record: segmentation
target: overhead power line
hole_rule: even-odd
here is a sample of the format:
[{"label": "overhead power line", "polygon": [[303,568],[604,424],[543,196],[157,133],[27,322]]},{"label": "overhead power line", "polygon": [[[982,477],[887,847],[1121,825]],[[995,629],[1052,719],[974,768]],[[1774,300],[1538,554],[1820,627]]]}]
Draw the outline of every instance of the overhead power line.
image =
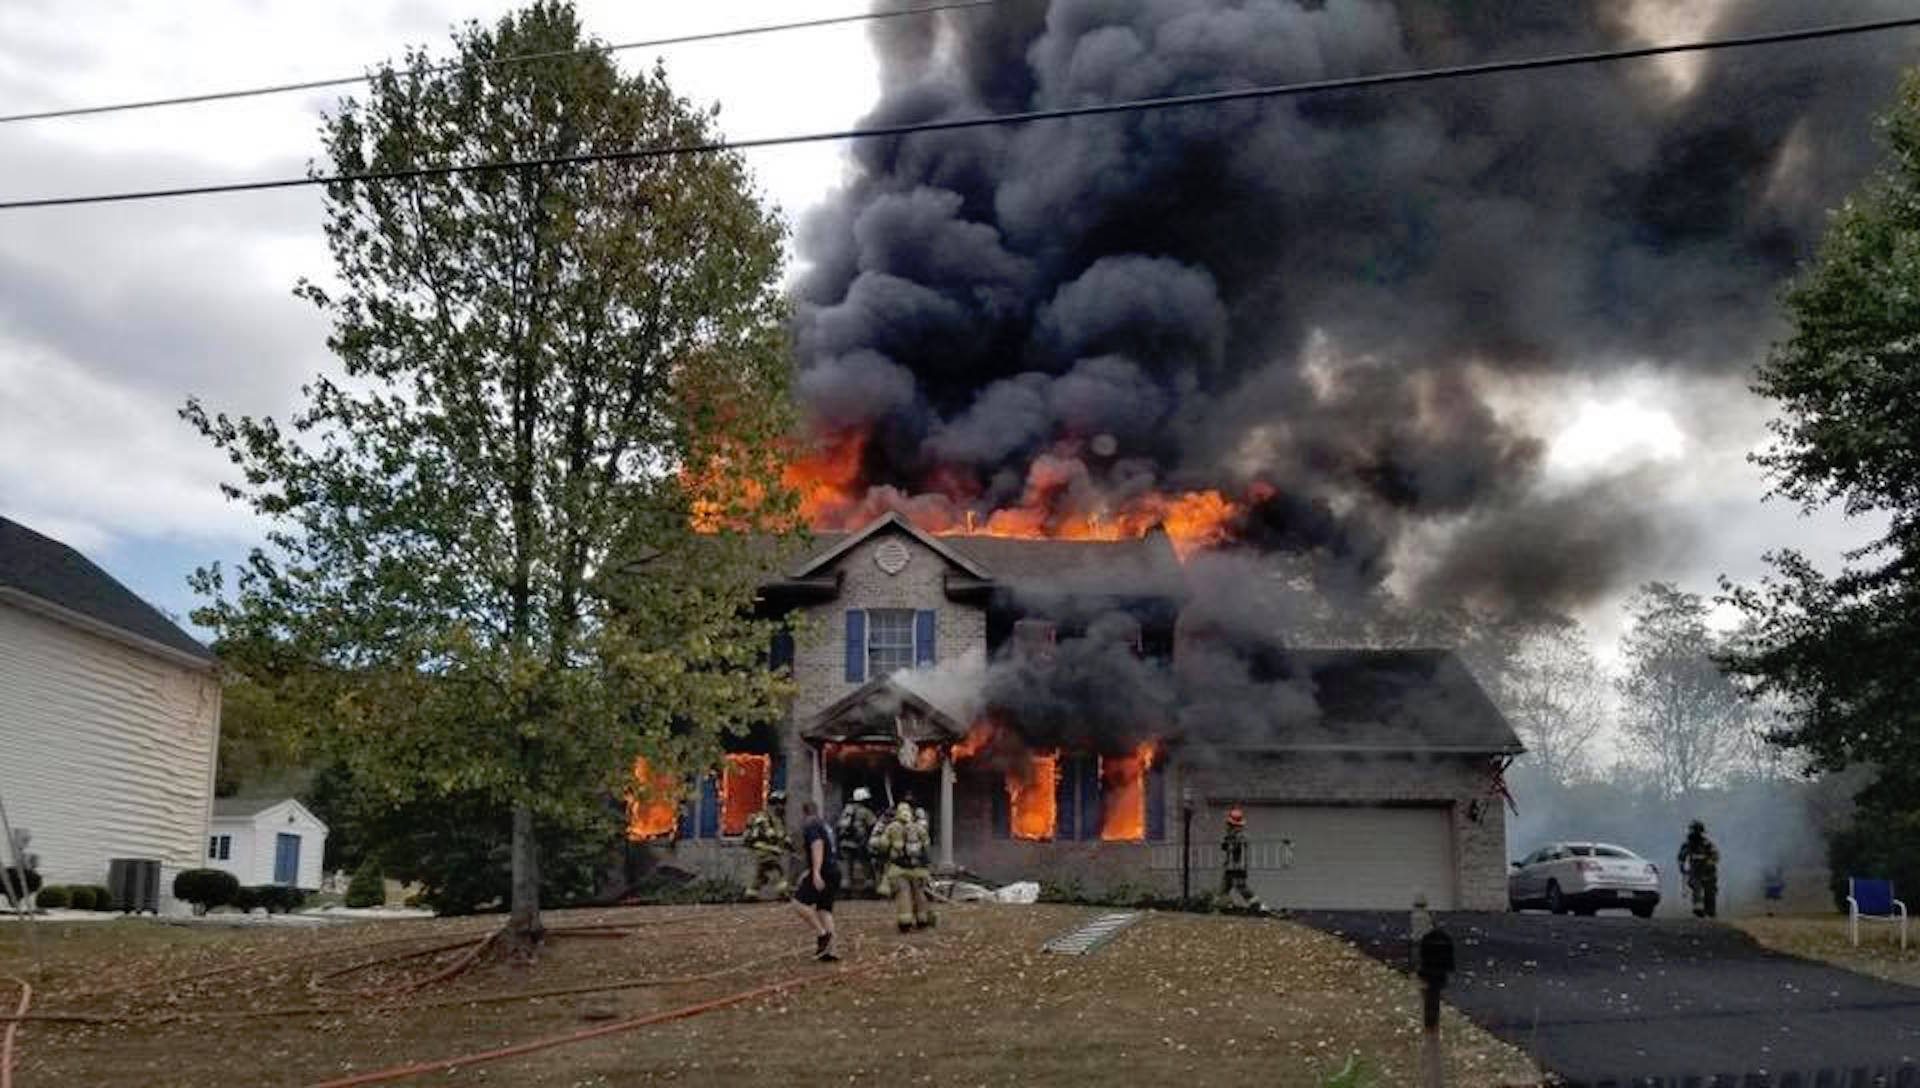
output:
[{"label": "overhead power line", "polygon": [[375,183],[486,172],[562,167],[825,142],[903,136],[912,134],[1287,97],[1622,61],[1664,55],[1781,44],[1920,27],[1920,16],[1915,16],[1742,36],[1490,62],[1077,106],[740,140],[718,140],[549,157],[419,167],[354,174],[332,174],[109,193],[32,198],[0,202],[0,211],[49,207],[122,202],[321,185]]},{"label": "overhead power line", "polygon": [[[499,57],[477,62],[453,62],[423,66],[407,70],[427,74],[464,69],[485,69],[561,58],[712,41],[870,21],[994,6],[1007,0],[952,0],[927,5],[773,24],[766,24],[652,39]],[[374,75],[358,74],[187,95],[0,115],[0,124],[85,116],[267,96],[367,83]]]}]

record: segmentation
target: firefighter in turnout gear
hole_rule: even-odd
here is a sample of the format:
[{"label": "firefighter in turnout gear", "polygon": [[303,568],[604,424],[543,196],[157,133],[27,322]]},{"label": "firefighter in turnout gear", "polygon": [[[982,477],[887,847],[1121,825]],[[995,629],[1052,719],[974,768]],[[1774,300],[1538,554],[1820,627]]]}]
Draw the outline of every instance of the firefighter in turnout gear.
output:
[{"label": "firefighter in turnout gear", "polygon": [[836,837],[846,891],[850,893],[864,892],[873,879],[873,873],[868,844],[875,831],[877,816],[867,804],[871,794],[866,787],[857,787],[853,792],[851,801],[843,808],[836,831]]},{"label": "firefighter in turnout gear", "polygon": [[1249,845],[1245,832],[1245,816],[1242,809],[1236,806],[1229,809],[1225,819],[1225,829],[1221,843],[1223,876],[1222,895],[1230,905],[1238,905],[1242,899],[1245,905],[1255,910],[1264,909],[1248,886],[1249,856]]},{"label": "firefighter in turnout gear", "polygon": [[1678,854],[1678,867],[1685,879],[1690,892],[1695,916],[1710,918],[1716,917],[1717,882],[1719,859],[1717,848],[1706,835],[1703,823],[1697,819],[1690,824],[1688,835]]},{"label": "firefighter in turnout gear", "polygon": [[743,843],[751,850],[754,861],[754,872],[748,888],[749,897],[760,898],[764,887],[771,887],[776,898],[784,898],[789,890],[786,868],[786,858],[790,845],[782,814],[785,798],[784,790],[774,790],[768,796],[766,807],[749,818],[744,830]]},{"label": "firefighter in turnout gear", "polygon": [[916,817],[912,806],[903,802],[897,808],[883,835],[887,863],[883,882],[892,890],[898,927],[902,933],[918,928],[932,927],[935,922],[928,895],[930,846],[926,828]]}]

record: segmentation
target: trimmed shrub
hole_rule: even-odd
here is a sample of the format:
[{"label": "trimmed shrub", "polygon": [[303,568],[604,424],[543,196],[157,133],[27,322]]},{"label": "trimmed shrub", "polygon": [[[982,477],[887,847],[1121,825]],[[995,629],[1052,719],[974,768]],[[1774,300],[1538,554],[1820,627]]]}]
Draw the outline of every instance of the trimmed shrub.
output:
[{"label": "trimmed shrub", "polygon": [[65,888],[69,905],[74,910],[90,911],[94,909],[94,894],[91,886],[81,885],[76,885]]},{"label": "trimmed shrub", "polygon": [[240,888],[237,878],[225,871],[212,869],[188,869],[176,874],[172,891],[175,898],[193,905],[197,913],[204,914],[207,910],[234,902]]},{"label": "trimmed shrub", "polygon": [[366,908],[383,906],[385,902],[384,874],[375,860],[368,857],[356,870],[349,884],[346,895],[346,905],[350,908]]},{"label": "trimmed shrub", "polygon": [[23,880],[20,871],[12,867],[0,869],[0,897],[4,897],[9,905],[13,905],[25,894],[33,894],[42,888],[42,879],[37,870],[29,869],[25,871]]},{"label": "trimmed shrub", "polygon": [[225,905],[229,906],[242,913],[251,913],[254,908],[265,905],[259,901],[258,886],[239,886]]},{"label": "trimmed shrub", "polygon": [[297,888],[280,885],[262,885],[243,888],[242,893],[249,903],[249,909],[256,906],[264,908],[270,913],[286,913],[298,909],[305,904],[307,893]]},{"label": "trimmed shrub", "polygon": [[45,909],[60,909],[68,907],[70,902],[67,887],[56,885],[46,885],[39,890],[36,902],[39,907]]},{"label": "trimmed shrub", "polygon": [[95,885],[91,886],[94,895],[94,910],[104,912],[113,911],[115,906],[111,892],[106,886]]}]

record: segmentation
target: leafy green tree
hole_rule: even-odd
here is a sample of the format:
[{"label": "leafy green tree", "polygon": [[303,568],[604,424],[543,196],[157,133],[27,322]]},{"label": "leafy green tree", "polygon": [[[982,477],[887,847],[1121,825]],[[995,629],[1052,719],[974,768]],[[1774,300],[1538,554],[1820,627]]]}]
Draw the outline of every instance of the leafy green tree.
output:
[{"label": "leafy green tree", "polygon": [[1627,667],[1619,682],[1624,736],[1650,774],[1662,798],[1686,800],[1733,769],[1750,733],[1751,709],[1714,656],[1721,646],[1708,624],[1708,603],[1700,595],[1684,592],[1669,583],[1654,582],[1644,585],[1628,603],[1631,625],[1621,644]]},{"label": "leafy green tree", "polygon": [[1773,444],[1755,459],[1769,472],[1777,494],[1812,509],[1838,502],[1848,514],[1884,516],[1889,528],[1874,544],[1851,555],[1846,570],[1830,578],[1795,550],[1769,554],[1772,574],[1756,586],[1724,586],[1727,598],[1747,614],[1751,628],[1730,653],[1728,663],[1759,694],[1786,709],[1774,739],[1803,753],[1814,769],[1833,770],[1857,764],[1877,766],[1880,775],[1861,800],[1912,809],[1920,790],[1920,703],[1912,696],[1912,678],[1920,674],[1920,420],[1920,73],[1909,73],[1882,124],[1889,155],[1882,169],[1833,214],[1817,255],[1784,297],[1791,333],[1760,368],[1755,390],[1778,403]]},{"label": "leafy green tree", "polygon": [[[759,202],[738,156],[706,153],[324,186],[334,280],[298,288],[333,321],[329,342],[343,373],[314,378],[290,424],[213,414],[191,401],[182,413],[238,465],[243,483],[230,488],[274,527],[230,582],[217,566],[196,574],[210,602],[195,618],[219,631],[253,675],[279,677],[311,715],[324,757],[344,764],[369,801],[396,809],[434,799],[485,797],[510,844],[510,944],[526,953],[541,937],[538,825],[569,825],[626,788],[636,756],[674,775],[717,762],[720,737],[774,715],[787,685],[762,665],[770,630],[749,618],[755,574],[751,542],[732,528],[783,524],[794,506],[777,472],[787,401],[779,223]],[[545,158],[714,140],[714,116],[673,95],[661,71],[624,75],[603,51],[498,66],[499,56],[563,54],[590,44],[567,4],[540,3],[487,28],[474,23],[454,34],[457,67],[438,67],[423,51],[373,73],[366,101],[345,100],[322,127],[327,159],[347,176],[449,164]]]}]

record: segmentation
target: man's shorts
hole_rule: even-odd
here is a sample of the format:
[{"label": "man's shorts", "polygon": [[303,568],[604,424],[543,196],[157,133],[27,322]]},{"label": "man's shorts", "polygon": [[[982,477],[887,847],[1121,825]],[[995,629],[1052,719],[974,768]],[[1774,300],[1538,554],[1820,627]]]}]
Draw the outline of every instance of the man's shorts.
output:
[{"label": "man's shorts", "polygon": [[797,881],[794,899],[806,906],[822,911],[831,912],[841,884],[839,869],[835,868],[825,868],[822,873],[825,890],[816,889],[810,872],[802,871]]}]

